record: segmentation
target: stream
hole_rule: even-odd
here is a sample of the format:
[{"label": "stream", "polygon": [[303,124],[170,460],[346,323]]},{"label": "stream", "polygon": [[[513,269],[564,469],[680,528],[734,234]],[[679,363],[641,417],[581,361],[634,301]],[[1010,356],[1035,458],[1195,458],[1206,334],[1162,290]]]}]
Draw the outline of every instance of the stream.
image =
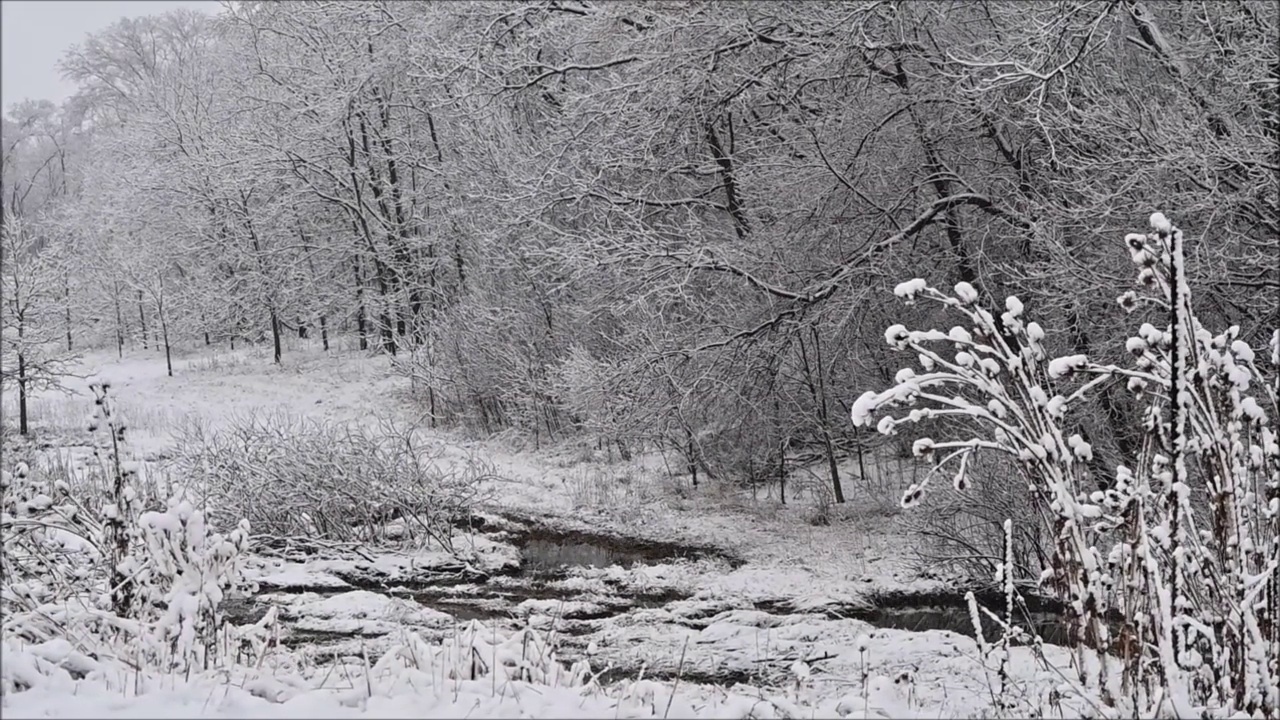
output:
[{"label": "stream", "polygon": [[[237,624],[257,622],[271,604],[281,605],[282,624],[289,630],[282,642],[293,647],[307,645],[336,652],[344,642],[372,640],[387,635],[398,627],[394,621],[361,625],[351,618],[325,623],[290,612],[289,597],[326,598],[363,590],[451,616],[452,620],[422,632],[443,634],[453,625],[471,621],[496,622],[514,629],[537,615],[544,627],[554,626],[572,656],[580,654],[605,628],[603,622],[647,609],[671,609],[668,621],[696,629],[712,621],[714,615],[734,606],[708,601],[708,612],[690,615],[687,605],[692,593],[672,587],[638,589],[624,585],[621,573],[581,573],[581,569],[633,568],[707,559],[736,567],[742,563],[720,549],[647,541],[527,524],[504,532],[480,529],[495,540],[517,547],[521,561],[490,575],[459,564],[438,568],[425,580],[405,583],[381,579],[375,574],[333,573],[344,583],[341,587],[279,586],[228,606],[228,619]],[[817,610],[796,610],[785,598],[748,603],[735,609],[760,611],[779,618],[804,614],[820,615],[828,620],[856,619],[876,627],[912,631],[943,630],[974,637],[970,614],[962,593],[929,595],[885,595],[872,598],[868,605],[827,606]],[[1047,644],[1068,644],[1068,628],[1055,608],[1034,605],[1014,617],[1018,625],[1033,628]],[[739,668],[726,668],[703,680],[725,684],[749,681],[749,673]],[[602,679],[635,675],[639,667],[614,667]],[[996,623],[984,617],[984,635],[991,641],[1000,635]],[[992,610],[1004,607],[1001,599],[980,597],[980,602]],[[668,673],[650,670],[645,676],[659,678]]]}]

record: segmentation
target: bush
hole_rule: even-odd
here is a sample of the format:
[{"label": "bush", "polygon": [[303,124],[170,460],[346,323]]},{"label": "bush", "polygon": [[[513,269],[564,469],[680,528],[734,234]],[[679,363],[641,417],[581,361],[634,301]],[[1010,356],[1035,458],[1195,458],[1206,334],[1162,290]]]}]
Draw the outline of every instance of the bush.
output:
[{"label": "bush", "polygon": [[493,477],[491,469],[473,456],[446,463],[442,449],[427,447],[415,437],[415,429],[384,422],[375,433],[359,425],[318,421],[284,413],[254,414],[233,419],[225,430],[215,431],[189,420],[177,432],[174,470],[202,493],[212,507],[215,523],[246,517],[258,533],[282,537],[301,536],[340,541],[375,541],[381,539],[388,521],[402,520],[407,537],[433,540],[452,553],[452,527],[466,520],[485,496],[484,481]]},{"label": "bush", "polygon": [[1005,541],[1004,521],[1013,518],[1013,562],[1020,578],[1036,578],[1048,566],[1052,548],[1051,537],[1044,531],[1038,514],[1039,508],[1016,464],[999,457],[974,458],[968,473],[973,480],[972,486],[960,492],[950,486],[943,486],[931,491],[928,512],[906,514],[905,527],[925,540],[917,549],[917,554],[926,567],[935,568],[945,566],[979,582],[989,582],[1002,559]]},{"label": "bush", "polygon": [[[203,512],[181,498],[172,498],[158,510],[140,511],[147,498],[134,488],[140,466],[127,458],[124,418],[114,411],[108,383],[94,383],[95,410],[91,427],[108,433],[110,445],[94,448],[100,462],[97,470],[79,474],[64,462],[18,463],[12,472],[0,471],[3,505],[0,520],[3,552],[0,556],[0,615],[4,616],[3,641],[43,643],[73,640],[76,651],[63,662],[74,662],[73,673],[100,667],[96,657],[119,657],[135,668],[206,668],[219,658],[212,653],[226,630],[220,608],[225,592],[242,584],[243,561],[248,550],[249,526],[242,519],[231,524],[232,530],[223,535],[207,525]],[[28,672],[5,677],[0,693],[15,691],[33,679]]]}]

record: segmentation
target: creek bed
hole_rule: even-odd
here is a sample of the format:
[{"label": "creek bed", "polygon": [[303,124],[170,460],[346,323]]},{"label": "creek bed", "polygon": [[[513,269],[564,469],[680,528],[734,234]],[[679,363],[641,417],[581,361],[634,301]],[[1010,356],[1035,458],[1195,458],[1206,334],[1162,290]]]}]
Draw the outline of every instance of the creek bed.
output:
[{"label": "creek bed", "polygon": [[[286,587],[268,585],[272,591],[241,603],[228,614],[239,624],[258,621],[271,603],[281,606],[289,646],[312,645],[321,651],[385,634],[398,626],[430,634],[442,632],[444,628],[375,616],[377,608],[393,601],[399,612],[410,606],[451,616],[455,624],[494,622],[515,629],[530,624],[539,630],[552,628],[563,641],[564,660],[585,657],[590,644],[607,645],[615,617],[664,633],[678,627],[699,632],[724,612],[751,611],[781,618],[808,615],[829,622],[857,620],[878,628],[912,631],[945,630],[972,637],[974,631],[963,593],[875,595],[864,604],[835,604],[814,608],[797,608],[789,597],[753,602],[727,598],[692,600],[690,587],[666,586],[638,588],[620,580],[616,570],[597,573],[614,567],[630,570],[682,561],[719,560],[734,568],[743,563],[719,549],[617,537],[505,519],[474,530],[489,541],[518,549],[519,560],[485,572],[457,563],[420,568],[410,576],[397,576],[373,569],[334,573],[342,584]],[[761,665],[725,664],[686,666],[680,671],[685,681],[731,685],[738,682],[767,682],[771,673],[764,659]],[[1029,624],[1048,644],[1066,644],[1070,636],[1058,608],[1033,600],[1029,609],[1016,611],[1015,620],[1023,628]],[[364,591],[382,597],[366,596],[374,612],[367,616],[349,603],[349,614],[305,618],[287,608],[291,592],[308,607],[328,597]],[[654,657],[658,665],[648,666],[635,655],[624,652],[601,680],[635,677],[646,666],[645,676],[657,679],[673,677],[677,669],[663,657]],[[978,602],[998,613],[1003,609],[1003,599],[982,594]],[[996,624],[984,616],[984,633],[989,641],[1000,635]],[[638,614],[650,610],[659,611],[648,617]],[[307,590],[307,601],[296,595]]]}]

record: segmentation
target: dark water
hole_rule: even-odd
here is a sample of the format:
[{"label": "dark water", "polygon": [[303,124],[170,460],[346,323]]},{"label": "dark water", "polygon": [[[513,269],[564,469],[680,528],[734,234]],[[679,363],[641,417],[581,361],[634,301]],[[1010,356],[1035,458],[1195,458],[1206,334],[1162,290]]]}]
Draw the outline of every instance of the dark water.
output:
[{"label": "dark water", "polygon": [[[831,619],[856,619],[880,628],[914,631],[943,630],[976,637],[968,605],[963,593],[948,592],[922,594],[906,593],[877,595],[861,605],[829,605],[815,611]],[[1028,596],[1025,603],[1014,607],[1013,624],[1024,632],[1039,636],[1046,644],[1073,645],[1070,629],[1060,606],[1052,600]],[[1005,604],[1004,597],[985,592],[977,596],[978,607],[990,610],[1003,620]],[[993,643],[1003,633],[1001,625],[984,612],[979,612],[984,637]],[[765,600],[755,604],[757,609],[776,614],[797,613],[785,600]],[[1032,638],[1026,637],[1013,644],[1026,644]]]},{"label": "dark water", "polygon": [[688,597],[687,593],[671,590],[645,594],[634,594],[621,587],[614,587],[615,593],[607,596],[583,595],[580,591],[556,586],[552,581],[565,577],[572,568],[632,567],[702,557],[718,552],[711,549],[551,529],[535,526],[512,534],[507,539],[521,550],[521,563],[513,574],[484,583],[416,587],[406,594],[422,605],[452,614],[461,621],[512,619],[515,607],[525,600],[587,600],[600,606],[590,608],[570,607],[558,616],[561,620],[579,623],[577,630],[586,630],[581,622],[609,618],[624,614],[634,608],[655,608]]},{"label": "dark water", "polygon": [[521,547],[523,560],[520,571],[521,576],[542,576],[562,574],[567,568],[578,567],[605,568],[615,565],[626,568],[648,563],[654,560],[641,551],[631,551],[582,539],[562,539],[531,536]]},{"label": "dark water", "polygon": [[[975,631],[967,605],[951,606],[889,607],[855,611],[848,616],[870,623],[879,628],[888,628],[912,631],[945,630],[975,638]],[[1032,612],[1029,618],[1015,610],[1014,625],[1039,635],[1045,643],[1063,645],[1068,644],[1069,630],[1061,615],[1044,612]],[[989,641],[994,641],[1000,637],[1002,629],[995,621],[983,614],[981,618],[984,637]],[[1003,610],[992,607],[992,611],[1003,617]]]},{"label": "dark water", "polygon": [[660,542],[573,531],[555,530],[540,526],[533,526],[512,538],[522,552],[522,563],[519,574],[527,577],[557,575],[572,567],[604,568],[615,565],[625,568],[649,564],[659,564],[682,559],[690,560],[708,557],[717,557],[733,564],[735,559],[716,548],[703,547]]},{"label": "dark water", "polygon": [[[514,620],[516,607],[527,599],[593,602],[590,607],[566,607],[556,621],[567,635],[584,635],[599,628],[593,621],[619,616],[638,608],[658,608],[689,596],[672,590],[640,595],[612,582],[609,595],[587,595],[555,585],[553,581],[565,577],[572,568],[632,567],[714,556],[736,565],[735,559],[716,549],[623,538],[528,525],[502,538],[521,549],[521,565],[493,578],[462,567],[406,585],[389,581],[380,591],[413,599],[421,605],[453,615],[459,622]],[[975,633],[967,605],[961,593],[945,593],[929,595],[885,595],[873,598],[865,605],[832,605],[818,611],[832,619],[848,618],[864,621],[876,627],[912,631],[945,630],[973,637]],[[1058,609],[1034,600],[1029,607],[1015,610],[1014,624],[1037,633],[1047,644],[1069,645],[1069,630]],[[784,599],[756,602],[756,609],[779,615],[799,612]],[[241,623],[260,617],[266,606],[256,602],[235,613]],[[295,642],[336,640],[341,633],[304,632],[297,635]],[[1002,632],[996,622],[982,615],[983,631],[988,641],[996,641]],[[1002,615],[1004,599],[983,594],[978,603]],[[366,587],[391,579],[350,577]],[[745,681],[746,677],[715,679]]]}]

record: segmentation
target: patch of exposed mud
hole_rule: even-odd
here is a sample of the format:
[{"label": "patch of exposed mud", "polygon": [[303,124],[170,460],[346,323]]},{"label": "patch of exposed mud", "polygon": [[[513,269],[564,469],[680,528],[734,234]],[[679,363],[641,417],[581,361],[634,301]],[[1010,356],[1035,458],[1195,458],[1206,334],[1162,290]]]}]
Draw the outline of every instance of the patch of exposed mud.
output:
[{"label": "patch of exposed mud", "polygon": [[523,560],[521,572],[528,574],[555,574],[561,567],[607,567],[613,565],[628,568],[640,565],[654,565],[680,560],[716,559],[726,562],[733,567],[740,567],[745,561],[719,547],[671,542],[556,527],[534,519],[507,517],[507,524],[519,524],[516,528],[506,530],[507,539],[522,551]]},{"label": "patch of exposed mud", "polygon": [[[762,600],[754,604],[756,609],[773,614],[818,614],[830,620],[853,619],[869,623],[875,627],[920,632],[932,630],[950,631],[970,637],[977,636],[964,592],[933,592],[928,593],[888,593],[871,596],[861,603],[830,603],[815,607],[800,608],[787,598]],[[1040,637],[1045,643],[1064,646],[1073,644],[1074,640],[1061,603],[1051,599],[1030,595],[1018,602],[1014,610],[1014,624]],[[1005,604],[1004,596],[990,591],[975,592],[975,598],[980,606],[1003,616]],[[989,639],[1000,635],[1002,629],[994,619],[981,614],[983,635]]]}]

